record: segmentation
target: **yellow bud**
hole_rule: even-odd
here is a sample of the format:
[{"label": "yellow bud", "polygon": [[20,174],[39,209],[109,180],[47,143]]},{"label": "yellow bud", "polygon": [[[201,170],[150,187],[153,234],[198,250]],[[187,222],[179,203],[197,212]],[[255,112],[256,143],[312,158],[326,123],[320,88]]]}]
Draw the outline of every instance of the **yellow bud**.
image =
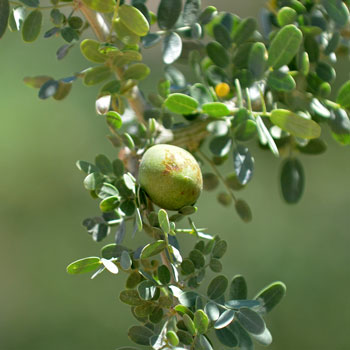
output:
[{"label": "yellow bud", "polygon": [[216,93],[218,97],[222,98],[227,96],[229,94],[230,90],[230,86],[226,83],[220,83],[216,85],[215,90]]}]

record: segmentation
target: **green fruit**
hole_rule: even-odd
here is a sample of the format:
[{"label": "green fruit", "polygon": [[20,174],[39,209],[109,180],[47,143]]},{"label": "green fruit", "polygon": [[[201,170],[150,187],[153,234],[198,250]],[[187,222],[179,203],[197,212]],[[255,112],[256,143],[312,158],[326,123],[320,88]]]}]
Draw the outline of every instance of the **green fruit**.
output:
[{"label": "green fruit", "polygon": [[139,171],[139,180],[140,184],[154,203],[162,208],[170,210],[178,210],[185,206],[193,205],[198,198],[201,192],[203,184],[201,170],[195,158],[188,152],[180,147],[164,144],[160,144],[152,147],[146,151],[141,160]]}]

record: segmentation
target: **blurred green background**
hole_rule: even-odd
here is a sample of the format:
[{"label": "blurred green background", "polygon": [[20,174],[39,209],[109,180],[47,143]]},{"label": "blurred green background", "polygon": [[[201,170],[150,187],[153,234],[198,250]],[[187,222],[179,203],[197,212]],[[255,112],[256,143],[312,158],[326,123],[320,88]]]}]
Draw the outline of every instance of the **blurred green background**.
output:
[{"label": "blurred green background", "polygon": [[[113,158],[118,155],[106,138],[107,130],[103,118],[95,116],[94,104],[97,88],[86,88],[79,82],[75,83],[71,95],[61,103],[51,100],[42,101],[37,98],[37,91],[29,89],[21,82],[24,76],[51,74],[56,78],[64,77],[89,66],[75,47],[63,61],[56,61],[55,51],[62,43],[61,39],[41,39],[30,45],[22,43],[19,34],[9,32],[0,42],[1,118],[0,154],[2,167],[0,193],[1,235],[0,254],[1,258],[0,345],[1,350],[114,349],[119,346],[131,344],[126,336],[127,328],[134,323],[128,308],[117,300],[126,276],[103,274],[91,281],[88,275],[70,276],[65,273],[66,264],[81,257],[98,255],[101,244],[94,243],[80,224],[84,218],[98,213],[97,202],[92,201],[82,185],[83,176],[74,166],[76,159],[92,161],[97,154],[104,153]],[[254,214],[253,222],[247,225],[242,223],[231,208],[222,208],[215,203],[215,193],[203,194],[199,202],[200,211],[195,217],[196,222],[229,241],[229,252],[224,259],[224,272],[229,278],[241,272],[247,279],[252,297],[258,289],[275,280],[283,280],[288,286],[287,296],[282,304],[267,317],[274,339],[271,350],[318,349],[349,349],[350,304],[349,299],[350,277],[350,246],[349,215],[350,201],[349,178],[350,172],[349,149],[337,145],[330,139],[328,130],[323,131],[330,148],[325,155],[316,157],[301,156],[306,171],[307,185],[302,201],[297,206],[288,206],[282,202],[278,185],[279,161],[253,146],[252,151],[256,157],[256,174],[250,186],[240,195],[250,203]],[[204,5],[213,4],[220,10],[228,10],[243,16],[256,16],[264,0],[216,1],[203,1]],[[158,56],[150,51],[145,55],[154,73],[159,69]],[[348,61],[339,63],[341,81],[349,78]],[[193,243],[192,239],[181,240],[187,245]]]}]

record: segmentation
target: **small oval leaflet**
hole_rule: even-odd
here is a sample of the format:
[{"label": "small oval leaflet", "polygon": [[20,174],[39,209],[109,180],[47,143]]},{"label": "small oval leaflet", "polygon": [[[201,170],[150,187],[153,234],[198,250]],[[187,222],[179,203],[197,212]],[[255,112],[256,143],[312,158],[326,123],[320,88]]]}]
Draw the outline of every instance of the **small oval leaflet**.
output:
[{"label": "small oval leaflet", "polygon": [[111,76],[112,73],[109,67],[103,66],[96,66],[98,67],[89,68],[86,72],[84,76],[84,84],[88,86],[92,86],[98,84],[107,79]]},{"label": "small oval leaflet", "polygon": [[208,116],[217,117],[222,117],[230,115],[230,112],[228,108],[224,103],[216,102],[210,102],[202,105],[202,109],[203,113],[210,115]]},{"label": "small oval leaflet", "polygon": [[41,99],[46,99],[55,95],[57,92],[59,88],[59,82],[55,80],[51,79],[43,84],[40,88],[38,93],[38,97]]},{"label": "small oval leaflet", "polygon": [[226,327],[234,320],[235,316],[235,311],[233,310],[225,310],[220,316],[215,323],[214,326],[215,329],[221,329]]},{"label": "small oval leaflet", "polygon": [[224,294],[228,286],[228,281],[226,277],[222,275],[218,275],[220,276],[215,277],[210,283],[207,290],[207,294],[210,299],[216,299],[220,297],[220,296]]},{"label": "small oval leaflet", "polygon": [[124,250],[121,255],[120,260],[120,264],[123,269],[126,270],[130,269],[131,265],[132,265],[132,261],[129,254],[126,250]]},{"label": "small oval leaflet", "polygon": [[141,259],[145,259],[153,256],[158,254],[164,250],[166,246],[166,242],[162,240],[158,240],[145,246],[142,251],[141,255]]},{"label": "small oval leaflet", "polygon": [[114,0],[82,0],[85,5],[92,9],[96,11],[105,13],[112,12],[114,9],[116,4]]},{"label": "small oval leaflet", "polygon": [[232,348],[232,347],[236,347],[238,345],[238,341],[234,333],[233,333],[229,327],[225,328],[223,328],[215,331],[216,336],[220,342],[221,343],[226,346]]},{"label": "small oval leaflet", "polygon": [[128,335],[131,340],[137,344],[141,345],[145,345],[149,346],[150,342],[150,338],[155,334],[148,328],[143,326],[133,326],[128,330]]},{"label": "small oval leaflet", "polygon": [[157,289],[157,288],[154,282],[153,281],[145,280],[139,284],[137,289],[139,294],[140,298],[144,300],[150,300],[155,296]]},{"label": "small oval leaflet", "polygon": [[120,293],[119,297],[122,302],[128,305],[133,306],[138,306],[143,304],[144,302],[140,297],[137,291],[135,290],[124,290]]},{"label": "small oval leaflet", "polygon": [[137,63],[128,67],[126,71],[124,72],[123,77],[125,79],[129,79],[142,80],[146,78],[150,73],[150,68],[145,64],[141,63]]},{"label": "small oval leaflet", "polygon": [[95,257],[90,257],[86,258],[83,258],[69,264],[67,268],[67,272],[71,274],[77,274],[89,272],[96,270],[97,268],[101,266],[100,259],[101,258]]},{"label": "small oval leaflet", "polygon": [[267,85],[271,88],[278,91],[283,91],[287,92],[292,90],[296,88],[296,84],[293,78],[290,74],[284,72],[278,71],[272,71],[269,75],[267,81]]},{"label": "small oval leaflet", "polygon": [[169,219],[167,213],[164,209],[160,209],[158,213],[158,219],[160,227],[165,233],[169,233],[170,231],[170,226]]},{"label": "small oval leaflet", "polygon": [[166,64],[171,64],[175,62],[180,56],[182,51],[182,40],[180,36],[175,32],[170,33],[164,37],[163,42],[163,62]]},{"label": "small oval leaflet", "polygon": [[122,22],[126,27],[137,35],[140,36],[144,36],[148,33],[149,29],[149,24],[147,20],[140,10],[133,6],[132,6],[124,4],[119,8],[118,13],[119,17]]},{"label": "small oval leaflet", "polygon": [[214,322],[219,318],[220,314],[220,312],[215,302],[210,301],[205,305],[204,310],[210,320],[210,321]]},{"label": "small oval leaflet", "polygon": [[100,42],[90,39],[86,39],[82,41],[80,45],[80,49],[84,57],[92,62],[97,63],[102,63],[106,61],[108,57],[108,56],[103,54],[99,51],[100,43]]},{"label": "small oval leaflet", "polygon": [[258,335],[263,333],[264,332],[266,328],[265,323],[261,316],[256,312],[248,308],[247,308],[242,307],[237,313],[236,312],[237,318],[240,323],[249,333]]},{"label": "small oval leaflet", "polygon": [[179,114],[191,114],[195,112],[198,107],[198,102],[194,99],[191,97],[184,94],[179,93],[175,93],[170,95],[169,95],[167,99],[165,100],[164,105],[172,112]]},{"label": "small oval leaflet", "polygon": [[285,201],[290,204],[294,204],[298,202],[301,198],[304,190],[305,180],[304,171],[302,165],[298,159],[293,158],[289,158],[283,163],[282,167],[281,176],[281,180],[280,178],[281,184],[282,194]]},{"label": "small oval leaflet", "polygon": [[235,208],[237,213],[242,220],[247,223],[252,221],[252,213],[250,208],[246,201],[242,200],[243,199],[238,199],[235,203]]},{"label": "small oval leaflet", "polygon": [[169,29],[173,27],[177,21],[180,15],[182,8],[182,0],[161,0],[160,4],[159,5],[157,14],[158,24],[161,29]]},{"label": "small oval leaflet", "polygon": [[234,150],[233,155],[234,165],[234,169],[237,176],[238,181],[243,185],[246,185],[251,179],[253,175],[254,169],[254,159],[248,149],[248,148],[241,145],[238,145]]},{"label": "small oval leaflet", "polygon": [[308,139],[318,138],[321,133],[321,129],[319,125],[314,121],[300,116],[290,111],[282,109],[276,109],[271,112],[271,122],[279,127],[283,130],[297,137]]},{"label": "small oval leaflet", "polygon": [[29,14],[24,21],[22,28],[22,37],[23,41],[28,43],[36,40],[40,33],[42,22],[42,12],[39,10],[33,10],[33,11],[29,13]]},{"label": "small oval leaflet", "polygon": [[225,48],[219,43],[215,41],[213,41],[208,44],[206,48],[209,58],[218,66],[222,68],[224,68],[228,66],[229,62],[229,57]]},{"label": "small oval leaflet", "polygon": [[247,285],[245,278],[241,275],[238,275],[234,276],[231,282],[229,290],[229,299],[237,300],[246,299],[248,294],[248,290]]},{"label": "small oval leaflet", "polygon": [[259,300],[262,304],[260,311],[266,313],[270,312],[278,303],[282,300],[286,293],[286,287],[284,283],[280,282],[274,282],[266,287],[255,296],[255,299]]},{"label": "small oval leaflet", "polygon": [[339,104],[343,107],[347,109],[350,109],[350,81],[348,81],[342,85],[338,93],[336,101]]},{"label": "small oval leaflet", "polygon": [[9,1],[7,0],[0,0],[0,38],[3,36],[7,28],[8,20],[10,14],[10,10]]},{"label": "small oval leaflet", "polygon": [[194,315],[194,324],[199,334],[204,334],[206,333],[208,329],[209,321],[208,317],[205,313],[204,311],[199,309],[198,311],[197,309]]},{"label": "small oval leaflet", "polygon": [[101,258],[101,262],[108,271],[114,274],[118,274],[119,270],[117,266],[110,260],[104,259],[106,258]]}]

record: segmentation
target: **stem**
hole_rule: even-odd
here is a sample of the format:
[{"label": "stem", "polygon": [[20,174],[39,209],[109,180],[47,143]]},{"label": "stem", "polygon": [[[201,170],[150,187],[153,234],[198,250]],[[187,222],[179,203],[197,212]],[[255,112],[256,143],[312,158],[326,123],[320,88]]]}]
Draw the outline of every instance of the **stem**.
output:
[{"label": "stem", "polygon": [[237,200],[234,194],[233,193],[231,188],[227,185],[226,181],[221,174],[214,163],[213,163],[211,159],[206,156],[199,148],[197,151],[197,152],[200,156],[203,159],[209,164],[213,171],[216,175],[219,178],[226,188],[231,197],[236,204]]}]

